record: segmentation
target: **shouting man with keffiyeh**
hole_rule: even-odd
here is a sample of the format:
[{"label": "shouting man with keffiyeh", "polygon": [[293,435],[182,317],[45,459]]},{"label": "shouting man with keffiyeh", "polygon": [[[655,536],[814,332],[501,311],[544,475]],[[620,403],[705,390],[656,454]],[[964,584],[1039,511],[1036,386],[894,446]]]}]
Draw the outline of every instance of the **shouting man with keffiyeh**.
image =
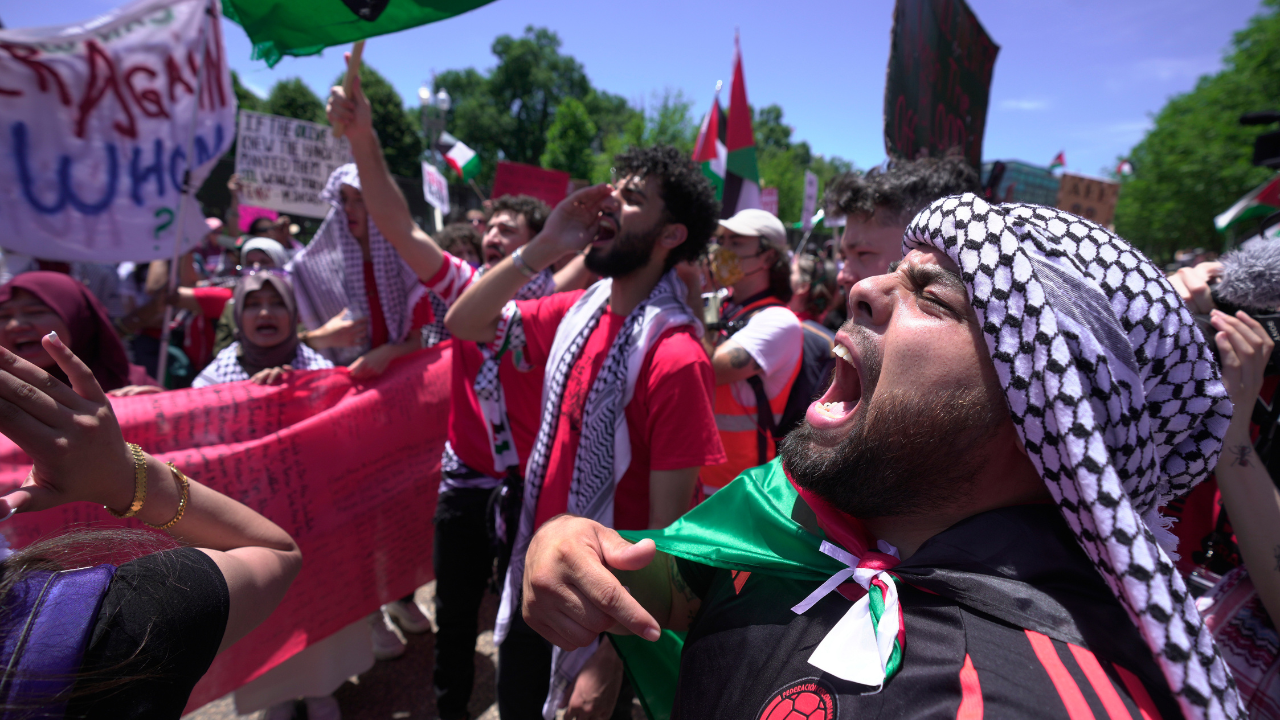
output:
[{"label": "shouting man with keffiyeh", "polygon": [[[651,717],[729,718],[990,717],[1063,718],[1229,718],[1242,716],[1233,683],[1170,560],[1174,542],[1156,509],[1201,480],[1214,465],[1232,412],[1213,356],[1180,299],[1155,266],[1123,240],[1093,223],[1057,210],[1029,205],[990,205],[972,194],[941,199],[920,213],[905,231],[902,260],[889,274],[863,279],[849,293],[850,319],[837,335],[837,369],[829,390],[810,407],[806,422],[783,442],[779,461],[748,471],[668,529],[622,536],[585,519],[564,516],[544,525],[527,552],[523,610],[529,624],[561,648],[581,647],[607,628],[641,637],[614,636]],[[662,654],[683,641],[683,655]],[[658,677],[665,666],[680,679]]]}]

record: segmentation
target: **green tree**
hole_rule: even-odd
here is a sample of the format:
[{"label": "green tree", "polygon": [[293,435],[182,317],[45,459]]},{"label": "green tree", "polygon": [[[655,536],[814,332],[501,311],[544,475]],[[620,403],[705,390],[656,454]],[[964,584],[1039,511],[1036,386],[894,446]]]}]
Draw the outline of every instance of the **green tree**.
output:
[{"label": "green tree", "polygon": [[261,111],[263,100],[247,88],[242,84],[236,71],[232,70],[231,75],[233,89],[239,109],[255,111]]},{"label": "green tree", "polygon": [[277,81],[273,86],[263,106],[263,112],[276,115],[320,123],[326,123],[324,103],[299,77]]},{"label": "green tree", "polygon": [[1250,20],[1246,28],[1235,34],[1221,72],[1200,78],[1193,91],[1172,98],[1154,118],[1154,126],[1128,156],[1136,172],[1123,178],[1115,215],[1116,231],[1159,261],[1167,261],[1177,249],[1201,246],[1218,250],[1224,239],[1214,228],[1213,218],[1273,173],[1251,165],[1253,139],[1269,128],[1239,126],[1238,117],[1245,112],[1276,109],[1280,88],[1280,0],[1263,0],[1264,11]]},{"label": "green tree", "polygon": [[613,179],[612,161],[615,156],[630,147],[647,147],[657,144],[671,145],[687,152],[692,152],[698,128],[691,112],[692,103],[686,99],[681,91],[666,89],[661,95],[655,94],[650,106],[642,110],[632,108],[619,129],[602,137],[599,144],[600,150],[595,155],[590,179],[595,183],[608,182]]},{"label": "green tree", "polygon": [[[388,166],[394,175],[421,180],[421,160],[424,149],[424,141],[420,131],[416,112],[406,110],[401,98],[390,83],[368,64],[362,64],[360,71],[361,88],[370,101],[373,127],[377,130]],[[345,78],[345,73],[339,75],[334,82],[335,86],[341,84]],[[322,105],[320,122],[324,122]]]},{"label": "green tree", "polygon": [[832,179],[839,174],[852,171],[853,164],[839,157],[825,158],[814,154],[806,141],[794,143],[790,140],[794,129],[783,122],[783,109],[775,104],[753,111],[753,132],[756,144],[761,187],[772,187],[778,189],[779,205],[779,218],[788,223],[800,222],[803,208],[804,174],[807,169],[819,177],[819,197]]},{"label": "green tree", "polygon": [[619,132],[634,113],[622,97],[593,89],[579,61],[560,52],[561,41],[553,31],[529,26],[521,37],[499,36],[490,48],[499,63],[486,74],[471,68],[448,71],[436,76],[436,86],[447,89],[454,101],[448,116],[448,130],[480,154],[482,165],[479,181],[483,184],[491,183],[497,161],[502,159],[538,165],[547,149],[548,136],[558,110],[566,98],[574,98],[597,129],[592,146],[597,148],[608,135]]},{"label": "green tree", "polygon": [[597,127],[590,117],[584,104],[575,98],[570,97],[563,100],[556,109],[555,118],[547,133],[546,148],[539,159],[543,167],[567,172],[574,178],[587,178],[591,175],[593,160],[592,144],[597,134]]}]

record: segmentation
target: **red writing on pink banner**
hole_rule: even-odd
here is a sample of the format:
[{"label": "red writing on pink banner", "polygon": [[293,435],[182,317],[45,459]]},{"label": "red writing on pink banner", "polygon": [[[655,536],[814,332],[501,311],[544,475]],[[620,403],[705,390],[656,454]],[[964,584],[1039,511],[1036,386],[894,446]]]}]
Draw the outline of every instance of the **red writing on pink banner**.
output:
[{"label": "red writing on pink banner", "polygon": [[[112,400],[126,439],[175,464],[191,477],[242,502],[279,524],[296,539],[304,555],[303,569],[275,613],[261,627],[219,656],[192,694],[189,711],[238,688],[307,647],[432,579],[431,533],[448,412],[450,351],[438,345],[400,360],[372,383],[352,380],[346,368],[299,373],[283,386],[263,387],[246,382]],[[16,548],[76,524],[108,525],[139,524],[116,520],[99,507],[80,502],[40,513],[20,514],[3,526],[3,533]],[[31,466],[27,456],[0,436],[0,493],[21,485]]]}]

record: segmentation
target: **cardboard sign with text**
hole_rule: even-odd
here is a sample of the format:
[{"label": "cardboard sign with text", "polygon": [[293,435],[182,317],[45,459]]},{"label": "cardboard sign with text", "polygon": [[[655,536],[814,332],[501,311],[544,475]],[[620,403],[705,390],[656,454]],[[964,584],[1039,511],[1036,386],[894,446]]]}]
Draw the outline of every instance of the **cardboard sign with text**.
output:
[{"label": "cardboard sign with text", "polygon": [[430,161],[422,161],[422,167],[424,199],[443,214],[447,215],[450,211],[448,184],[443,174]]},{"label": "cardboard sign with text", "polygon": [[[304,557],[303,568],[276,611],[262,625],[219,656],[190,696],[189,711],[236,689],[313,644],[432,579],[432,526],[449,405],[450,350],[447,345],[423,350],[393,363],[383,375],[368,382],[352,380],[346,368],[295,373],[284,384],[270,387],[241,382],[111,400],[125,438],[164,460],[171,460],[190,477],[249,506],[281,526],[298,542]],[[0,530],[15,548],[76,525],[143,527],[135,521],[116,520],[99,506],[78,502],[38,513],[20,514],[0,526]],[[22,451],[0,435],[0,493],[22,484],[31,463]]]},{"label": "cardboard sign with text", "polygon": [[952,148],[961,148],[964,157],[976,168],[981,166],[982,147],[992,74],[999,48],[987,34],[977,17],[963,0],[896,0],[886,86],[884,117],[886,151],[890,157],[913,159],[925,156],[940,157]]},{"label": "cardboard sign with text", "polygon": [[501,161],[497,167],[491,196],[495,198],[505,195],[528,195],[539,199],[553,207],[567,196],[570,180],[569,173],[518,163]]},{"label": "cardboard sign with text", "polygon": [[335,138],[329,126],[296,119],[240,110],[235,170],[242,180],[241,200],[246,204],[264,207],[292,215],[323,218],[332,207],[318,196],[333,170],[352,161],[348,141],[344,137]]}]

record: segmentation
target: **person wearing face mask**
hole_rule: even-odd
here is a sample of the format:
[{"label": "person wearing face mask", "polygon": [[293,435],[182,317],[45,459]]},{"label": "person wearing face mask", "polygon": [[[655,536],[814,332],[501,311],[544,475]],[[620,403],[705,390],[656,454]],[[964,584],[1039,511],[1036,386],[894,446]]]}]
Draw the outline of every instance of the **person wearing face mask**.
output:
[{"label": "person wearing face mask", "polygon": [[272,385],[281,382],[290,371],[333,368],[332,362],[300,342],[297,333],[297,304],[292,289],[285,279],[269,272],[258,272],[241,279],[236,288],[233,303],[237,341],[221,351],[193,382],[192,387],[197,388],[215,384],[250,380],[257,384]]},{"label": "person wearing face mask", "polygon": [[792,298],[791,269],[788,260],[785,229],[776,216],[764,210],[747,209],[719,223],[718,244],[712,255],[713,273],[718,284],[731,290],[720,310],[721,321],[708,328],[706,339],[716,382],[714,407],[717,427],[728,461],[704,468],[699,476],[703,493],[709,496],[744,470],[765,463],[776,455],[775,432],[802,363],[803,332],[798,318],[787,304]]}]

